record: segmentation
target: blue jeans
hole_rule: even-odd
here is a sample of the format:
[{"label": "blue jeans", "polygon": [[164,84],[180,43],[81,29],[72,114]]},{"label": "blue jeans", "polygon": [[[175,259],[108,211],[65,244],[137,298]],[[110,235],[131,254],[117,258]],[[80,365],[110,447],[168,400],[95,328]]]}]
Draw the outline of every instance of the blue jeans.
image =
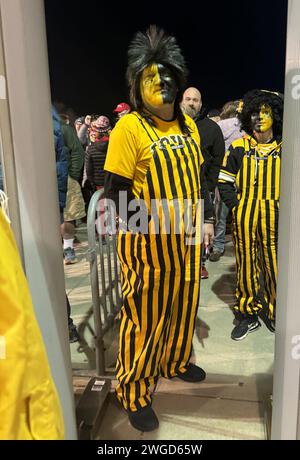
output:
[{"label": "blue jeans", "polygon": [[229,209],[225,204],[225,203],[221,201],[220,208],[220,216],[217,224],[215,230],[215,237],[213,247],[213,251],[216,251],[223,252],[225,247],[226,224]]}]

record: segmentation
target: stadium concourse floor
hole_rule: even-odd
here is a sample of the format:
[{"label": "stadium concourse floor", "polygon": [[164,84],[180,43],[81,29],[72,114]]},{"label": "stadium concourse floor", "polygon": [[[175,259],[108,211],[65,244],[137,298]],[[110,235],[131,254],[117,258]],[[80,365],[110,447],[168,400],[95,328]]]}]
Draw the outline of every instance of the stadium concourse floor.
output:
[{"label": "stadium concourse floor", "polygon": [[[113,440],[226,440],[261,440],[266,439],[265,409],[270,400],[272,387],[274,336],[264,325],[241,342],[232,341],[230,337],[234,319],[230,307],[234,303],[235,265],[231,237],[227,236],[225,255],[217,262],[208,262],[209,279],[202,280],[200,303],[193,345],[193,361],[205,369],[207,373],[207,380],[199,384],[186,383],[178,379],[167,380],[162,378],[158,383],[153,394],[153,407],[159,417],[160,423],[159,429],[150,433],[140,433],[130,426],[126,414],[115,399],[113,391],[110,396],[109,403],[99,430],[98,439]],[[77,228],[77,237],[81,242],[76,247],[78,263],[65,267],[66,287],[72,309],[72,316],[81,336],[80,343],[70,344],[74,374],[87,373],[92,376],[95,368],[95,356],[93,348],[92,336],[94,327],[91,312],[91,297],[86,226],[82,225]],[[106,355],[106,366],[111,369],[112,375],[116,357],[118,331],[117,326],[105,337]],[[112,387],[116,384],[113,378]]]}]

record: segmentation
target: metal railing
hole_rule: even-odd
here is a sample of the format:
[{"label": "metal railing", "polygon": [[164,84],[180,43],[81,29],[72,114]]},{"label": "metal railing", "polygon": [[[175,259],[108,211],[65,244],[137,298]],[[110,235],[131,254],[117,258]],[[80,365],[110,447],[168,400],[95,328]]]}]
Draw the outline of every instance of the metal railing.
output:
[{"label": "metal railing", "polygon": [[[107,331],[113,327],[116,318],[119,312],[122,302],[120,282],[120,270],[116,248],[116,232],[109,232],[109,227],[106,228],[105,234],[101,235],[101,225],[100,221],[103,217],[103,212],[104,194],[103,190],[99,190],[93,194],[89,205],[87,221],[88,242],[89,248],[90,276],[95,329],[96,370],[97,375],[104,375],[106,371],[105,360],[104,336]],[[105,210],[105,220],[108,221],[109,211]]]}]

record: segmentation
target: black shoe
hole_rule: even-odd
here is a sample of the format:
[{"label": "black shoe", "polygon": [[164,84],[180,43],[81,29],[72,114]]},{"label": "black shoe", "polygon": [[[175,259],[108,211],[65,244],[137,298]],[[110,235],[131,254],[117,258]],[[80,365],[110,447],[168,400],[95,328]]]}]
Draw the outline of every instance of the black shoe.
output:
[{"label": "black shoe", "polygon": [[80,338],[76,327],[73,323],[69,325],[69,341],[70,343],[74,343],[78,341],[79,341]]},{"label": "black shoe", "polygon": [[199,382],[205,380],[206,376],[206,375],[205,371],[201,368],[191,363],[189,363],[185,372],[179,373],[176,376],[182,380],[189,382]]},{"label": "black shoe", "polygon": [[274,333],[275,331],[275,320],[271,320],[268,316],[268,315],[265,309],[263,309],[259,312],[259,316],[260,318],[263,322],[270,332]]},{"label": "black shoe", "polygon": [[159,422],[157,417],[151,406],[146,406],[146,407],[134,412],[130,411],[127,411],[129,420],[132,426],[136,429],[143,432],[152,431],[158,428]]},{"label": "black shoe", "polygon": [[225,251],[222,252],[217,250],[214,250],[211,254],[209,258],[210,261],[214,262],[219,261],[219,259],[223,256]]},{"label": "black shoe", "polygon": [[232,331],[231,336],[232,339],[237,341],[242,340],[251,332],[253,332],[258,329],[261,325],[256,316],[252,317],[247,317],[242,320]]}]

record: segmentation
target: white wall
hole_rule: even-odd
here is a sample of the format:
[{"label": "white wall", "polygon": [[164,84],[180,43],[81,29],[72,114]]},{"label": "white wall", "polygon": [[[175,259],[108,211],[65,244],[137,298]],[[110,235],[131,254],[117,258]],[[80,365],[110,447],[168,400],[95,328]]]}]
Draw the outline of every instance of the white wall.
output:
[{"label": "white wall", "polygon": [[273,396],[272,439],[293,440],[300,439],[300,424],[297,431],[297,423],[300,423],[299,418],[300,334],[300,26],[300,0],[289,0],[286,65],[285,99],[281,180],[280,213],[279,230],[278,281],[275,351],[274,387]]},{"label": "white wall", "polygon": [[[62,251],[60,239],[55,158],[52,124],[44,9],[43,0],[0,0],[1,23],[7,83],[13,149],[11,161],[14,161],[19,206],[24,262],[27,278],[29,282],[34,305],[47,350],[53,376],[59,393],[64,415],[67,439],[75,439],[76,435],[72,386],[70,352],[67,331],[67,320]],[[7,192],[12,200],[11,205],[16,205],[10,193],[13,189],[12,180],[7,179]]]}]

